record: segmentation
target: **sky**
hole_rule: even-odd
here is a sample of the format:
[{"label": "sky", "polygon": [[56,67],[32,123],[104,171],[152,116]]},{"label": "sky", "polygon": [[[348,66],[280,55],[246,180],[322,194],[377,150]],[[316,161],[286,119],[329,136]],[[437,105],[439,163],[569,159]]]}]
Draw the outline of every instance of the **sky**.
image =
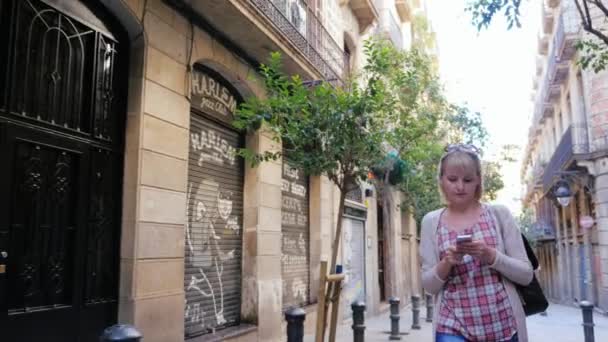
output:
[{"label": "sky", "polygon": [[514,163],[503,163],[502,172],[505,188],[499,192],[496,202],[506,205],[517,215],[521,209],[521,182],[520,177],[521,161],[527,140],[527,134],[531,121],[533,106],[531,98],[537,51],[537,40],[541,18],[539,1],[522,1],[522,27],[509,30],[502,14],[491,25],[489,29],[478,32],[471,22],[471,15],[464,10],[469,0],[431,0],[428,5],[429,18],[437,35],[439,54],[440,74],[448,99],[454,104],[465,105],[473,111],[479,111],[489,134],[488,144],[484,150],[484,159],[495,159],[502,145],[515,144],[522,147],[516,156],[518,160]]}]

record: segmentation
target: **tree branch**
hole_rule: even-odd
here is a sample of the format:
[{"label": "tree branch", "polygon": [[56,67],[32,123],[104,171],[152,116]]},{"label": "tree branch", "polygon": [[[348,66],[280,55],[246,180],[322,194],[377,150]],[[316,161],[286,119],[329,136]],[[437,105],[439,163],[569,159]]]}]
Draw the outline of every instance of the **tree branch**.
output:
[{"label": "tree branch", "polygon": [[[596,2],[597,1],[591,0],[582,0],[584,11],[579,2],[579,0],[575,0],[576,6],[582,21],[583,28],[589,33],[595,36],[604,42],[604,44],[608,46],[608,36],[607,36],[599,30],[594,28],[588,4],[586,3],[590,2],[594,4],[599,7]],[[602,5],[607,11],[608,14],[608,10]]]},{"label": "tree branch", "polygon": [[604,15],[608,17],[608,8],[603,4],[601,0],[586,0],[589,1],[598,7],[604,14]]}]

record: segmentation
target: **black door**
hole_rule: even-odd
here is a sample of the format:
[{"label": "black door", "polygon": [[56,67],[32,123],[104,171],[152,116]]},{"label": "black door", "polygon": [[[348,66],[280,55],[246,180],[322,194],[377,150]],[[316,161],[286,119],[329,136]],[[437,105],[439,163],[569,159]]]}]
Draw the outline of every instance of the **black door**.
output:
[{"label": "black door", "polygon": [[96,17],[93,10],[77,1],[0,0],[0,44],[9,48],[0,50],[0,152],[3,162],[0,172],[0,341],[97,341],[102,329],[115,322],[117,313],[121,177],[122,162],[123,102],[113,94],[120,93],[117,68],[118,42],[102,20]]}]

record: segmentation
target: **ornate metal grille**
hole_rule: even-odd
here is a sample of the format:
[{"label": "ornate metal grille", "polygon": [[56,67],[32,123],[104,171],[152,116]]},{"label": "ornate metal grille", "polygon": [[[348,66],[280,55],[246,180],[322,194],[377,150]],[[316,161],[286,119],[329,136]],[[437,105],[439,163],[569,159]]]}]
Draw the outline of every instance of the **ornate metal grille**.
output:
[{"label": "ornate metal grille", "polygon": [[77,158],[73,153],[22,141],[16,147],[15,173],[11,211],[12,215],[11,243],[13,260],[9,265],[21,272],[9,278],[9,310],[28,310],[26,308],[68,305],[72,303],[72,282],[74,252],[73,246],[75,241],[77,214],[72,210],[76,196],[76,190],[72,185],[76,176]]},{"label": "ornate metal grille", "polygon": [[299,49],[323,76],[325,80],[334,83],[339,83],[343,74],[344,64],[343,51],[326,29],[310,7],[302,0],[249,0],[252,4]]},{"label": "ornate metal grille", "polygon": [[116,159],[112,152],[108,150],[93,148],[91,152],[91,173],[89,177],[90,191],[88,228],[87,226],[85,280],[85,303],[89,304],[94,303],[111,301],[118,296],[114,285],[117,279],[116,274],[117,255],[114,251],[119,237],[117,233],[114,213],[116,212],[115,201],[113,197],[115,193],[113,183],[118,178],[117,169],[114,164]]},{"label": "ornate metal grille", "polygon": [[[110,114],[114,109],[114,68],[117,49],[117,42],[105,35],[39,1],[24,0],[19,2],[12,11],[10,27],[14,27],[14,47],[8,72],[12,72],[8,81],[10,92],[9,112],[24,119],[30,119],[74,132],[85,134],[106,141],[112,141],[115,134],[116,119]],[[1,15],[9,10],[3,9]],[[6,26],[8,20],[2,20]]]}]

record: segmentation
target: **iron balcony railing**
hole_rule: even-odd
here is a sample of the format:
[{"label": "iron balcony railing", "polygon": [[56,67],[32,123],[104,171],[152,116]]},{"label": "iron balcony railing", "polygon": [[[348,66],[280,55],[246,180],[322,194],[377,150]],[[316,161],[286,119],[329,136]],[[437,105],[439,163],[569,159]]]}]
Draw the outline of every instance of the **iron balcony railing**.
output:
[{"label": "iron balcony railing", "polygon": [[296,47],[327,81],[334,83],[340,83],[344,72],[344,52],[340,45],[336,42],[313,11],[304,0],[247,0],[261,13]]},{"label": "iron balcony railing", "polygon": [[563,135],[546,168],[543,177],[543,187],[545,192],[549,190],[552,187],[554,179],[557,174],[557,172],[562,170],[565,165],[568,161],[572,159],[573,154],[572,145],[572,141],[571,128],[569,127]]},{"label": "iron balcony railing", "polygon": [[555,57],[558,61],[563,61],[570,60],[574,55],[576,51],[575,47],[575,43],[579,36],[581,26],[579,14],[576,8],[573,0],[563,0],[562,2],[561,13],[558,20],[556,30],[554,35]]},{"label": "iron balcony railing", "polygon": [[575,155],[591,153],[590,149],[588,129],[587,123],[575,123],[571,125],[572,131],[573,148],[573,152]]},{"label": "iron balcony railing", "polygon": [[388,37],[398,49],[403,49],[403,37],[400,24],[397,21],[394,16],[389,9],[385,9],[380,11],[380,18],[377,33],[378,34],[385,37]]},{"label": "iron balcony railing", "polygon": [[534,186],[541,185],[542,183],[543,176],[545,171],[546,163],[539,163],[534,166],[533,173],[533,182]]},{"label": "iron balcony railing", "polygon": [[569,126],[562,136],[560,141],[551,158],[545,170],[543,177],[543,185],[544,191],[548,191],[553,184],[555,176],[557,176],[559,171],[567,169],[576,154],[585,154],[589,152],[589,145],[588,141],[587,128],[585,123],[576,123]]}]

